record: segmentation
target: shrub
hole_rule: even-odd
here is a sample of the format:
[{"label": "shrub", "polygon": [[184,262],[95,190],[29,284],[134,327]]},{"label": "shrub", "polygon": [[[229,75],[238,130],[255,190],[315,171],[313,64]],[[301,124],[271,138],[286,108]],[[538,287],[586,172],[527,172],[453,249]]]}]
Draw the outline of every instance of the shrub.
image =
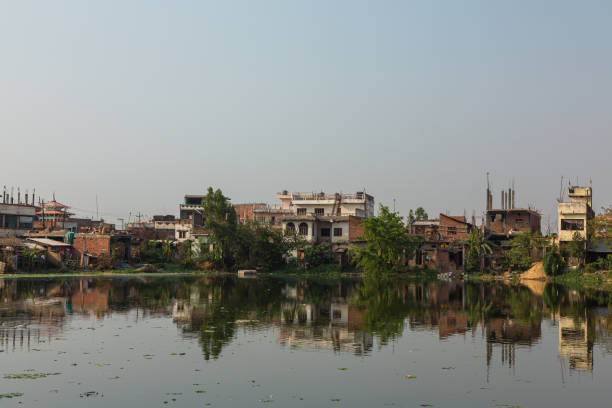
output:
[{"label": "shrub", "polygon": [[333,260],[331,251],[329,246],[325,245],[313,245],[304,249],[304,263],[312,267],[316,267],[325,264],[330,264]]},{"label": "shrub", "polygon": [[553,246],[553,249],[543,257],[543,265],[545,273],[549,276],[555,276],[560,274],[564,271],[565,263],[562,257],[557,250]]}]

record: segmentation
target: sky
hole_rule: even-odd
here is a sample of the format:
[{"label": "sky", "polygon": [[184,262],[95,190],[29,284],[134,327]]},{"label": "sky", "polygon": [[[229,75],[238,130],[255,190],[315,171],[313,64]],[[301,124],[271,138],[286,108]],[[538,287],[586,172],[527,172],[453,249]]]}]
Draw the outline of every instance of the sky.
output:
[{"label": "sky", "polygon": [[431,214],[481,215],[485,206],[486,172],[490,173],[495,206],[499,206],[500,189],[515,183],[517,206],[538,208],[543,214],[543,229],[554,223],[562,177],[583,185],[592,181],[595,208],[612,205],[612,27],[611,1],[360,1],[103,1],[1,1],[0,9],[0,185],[34,189],[48,200],[55,191],[57,200],[73,207],[78,215],[116,220],[138,214],[176,214],[183,195],[201,193],[209,186],[220,188],[235,202],[276,202],[277,191],[370,192],[379,203],[395,207],[402,215],[421,205]]}]

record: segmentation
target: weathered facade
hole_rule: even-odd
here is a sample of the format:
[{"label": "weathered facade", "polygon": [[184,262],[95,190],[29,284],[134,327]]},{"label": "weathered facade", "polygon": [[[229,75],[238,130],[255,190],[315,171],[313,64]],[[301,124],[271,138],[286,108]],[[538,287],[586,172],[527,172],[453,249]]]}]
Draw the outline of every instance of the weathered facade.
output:
[{"label": "weathered facade", "polygon": [[515,204],[515,190],[511,188],[507,190],[502,190],[501,195],[501,208],[493,208],[493,199],[490,188],[487,188],[487,203],[485,219],[485,231],[490,238],[497,241],[510,238],[514,235],[522,232],[541,233],[541,215],[536,210],[529,208],[517,208]]},{"label": "weathered facade", "polygon": [[0,204],[0,237],[11,237],[20,236],[33,229],[33,225],[36,214],[36,209],[34,206],[25,204]]},{"label": "weathered facade", "polygon": [[571,241],[575,233],[577,233],[586,240],[589,238],[587,232],[587,224],[589,220],[593,219],[595,215],[592,206],[592,187],[580,187],[577,186],[568,188],[568,196],[571,202],[558,202],[558,239],[561,245],[565,242]]},{"label": "weathered facade", "polygon": [[281,209],[290,210],[297,215],[336,216],[346,216],[350,215],[362,218],[368,218],[374,216],[374,197],[368,194],[364,191],[353,194],[345,194],[337,193],[333,194],[317,193],[291,193],[284,191],[276,195],[281,201]]}]

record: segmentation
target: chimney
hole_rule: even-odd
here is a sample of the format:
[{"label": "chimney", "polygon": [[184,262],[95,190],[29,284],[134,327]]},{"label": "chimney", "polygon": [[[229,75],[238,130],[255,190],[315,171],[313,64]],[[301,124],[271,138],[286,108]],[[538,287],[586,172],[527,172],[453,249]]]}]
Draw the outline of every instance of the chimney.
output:
[{"label": "chimney", "polygon": [[32,195],[32,206],[36,205],[35,204],[35,190],[34,188]]},{"label": "chimney", "polygon": [[504,197],[505,193],[503,189],[501,192],[501,207],[503,210],[504,206]]},{"label": "chimney", "polygon": [[512,192],[512,208],[515,208],[515,191],[513,187]]}]

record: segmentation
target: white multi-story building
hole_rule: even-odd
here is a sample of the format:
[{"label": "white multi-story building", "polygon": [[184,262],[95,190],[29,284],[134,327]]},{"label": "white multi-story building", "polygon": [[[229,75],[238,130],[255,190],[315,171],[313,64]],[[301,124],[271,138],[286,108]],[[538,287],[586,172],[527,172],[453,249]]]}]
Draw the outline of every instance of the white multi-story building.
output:
[{"label": "white multi-story building", "polygon": [[569,187],[568,194],[571,202],[558,202],[558,238],[560,243],[572,241],[574,234],[579,233],[585,240],[589,238],[587,235],[587,225],[588,221],[594,218],[594,212],[592,208],[592,187]]},{"label": "white multi-story building", "polygon": [[374,215],[374,197],[368,194],[364,191],[353,194],[347,194],[337,193],[333,194],[317,193],[291,193],[284,191],[276,195],[281,201],[281,208],[293,211],[295,215],[337,216],[356,216],[362,218],[368,218]]}]

